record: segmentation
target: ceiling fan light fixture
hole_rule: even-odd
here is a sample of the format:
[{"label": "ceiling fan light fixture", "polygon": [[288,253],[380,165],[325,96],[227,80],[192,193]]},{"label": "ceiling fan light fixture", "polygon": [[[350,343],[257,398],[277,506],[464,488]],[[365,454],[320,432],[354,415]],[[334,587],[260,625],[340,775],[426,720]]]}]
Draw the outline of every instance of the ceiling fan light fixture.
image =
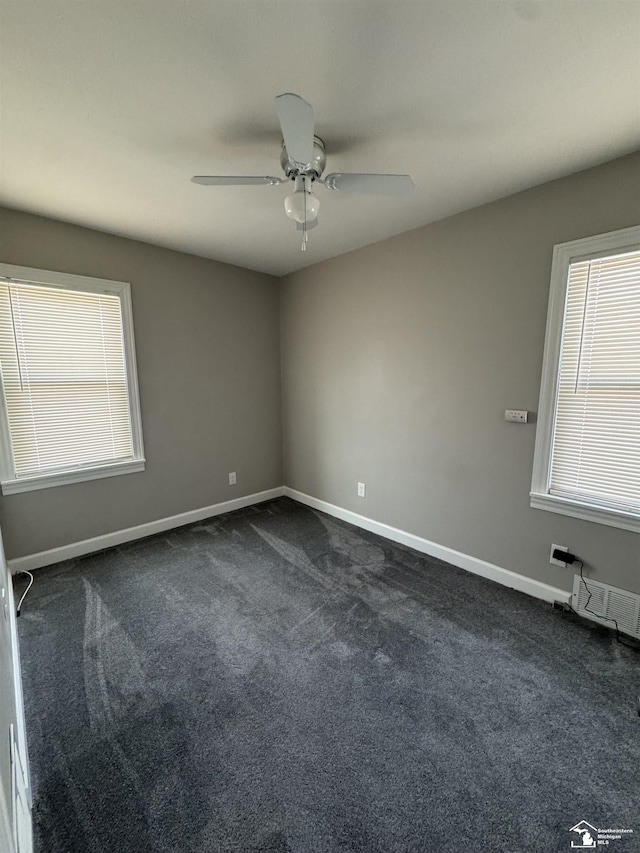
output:
[{"label": "ceiling fan light fixture", "polygon": [[287,216],[299,223],[309,222],[313,221],[317,218],[320,206],[320,202],[316,195],[309,191],[300,189],[285,198],[284,203],[285,211]]},{"label": "ceiling fan light fixture", "polygon": [[295,181],[295,191],[284,199],[284,206],[287,217],[295,221],[297,230],[303,232],[302,251],[306,249],[309,230],[317,226],[320,201],[311,190],[315,183],[322,184],[326,189],[345,194],[380,195],[396,196],[408,195],[416,190],[410,175],[405,174],[345,173],[332,173],[323,178],[326,162],[325,142],[314,134],[314,116],[312,106],[296,93],[286,92],[276,97],[276,109],[282,133],[282,145],[280,155],[280,164],[284,172],[284,177],[263,176],[225,176],[197,175],[192,178],[193,183],[214,186],[254,186],[263,185],[276,186],[289,181]]}]

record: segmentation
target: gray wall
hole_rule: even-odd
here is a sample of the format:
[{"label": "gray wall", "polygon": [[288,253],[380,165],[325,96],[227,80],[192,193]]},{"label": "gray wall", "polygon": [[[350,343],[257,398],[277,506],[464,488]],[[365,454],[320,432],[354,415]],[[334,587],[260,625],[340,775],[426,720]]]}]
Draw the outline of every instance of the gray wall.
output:
[{"label": "gray wall", "polygon": [[[465,553],[564,589],[570,589],[573,571],[548,565],[551,542],[568,546],[582,558],[590,575],[640,593],[640,537],[633,533],[529,508],[535,426],[504,423],[504,408],[537,410],[553,244],[640,223],[640,153],[464,213],[292,274],[282,281],[281,304],[285,484],[295,489]],[[367,483],[366,499],[356,497],[356,481]]]},{"label": "gray wall", "polygon": [[[0,519],[8,558],[19,557],[282,485],[280,368],[279,363],[278,283],[270,276],[7,209],[0,210],[0,260],[8,263],[131,282],[146,468],[144,472],[7,496],[0,499]],[[236,470],[239,485],[229,488],[227,474]]]},{"label": "gray wall", "polygon": [[[281,485],[283,435],[286,485],[487,561],[569,590],[572,572],[548,565],[550,543],[567,545],[584,559],[591,576],[640,592],[640,539],[639,535],[529,508],[535,426],[504,423],[504,408],[537,409],[553,244],[636,224],[640,221],[640,154],[635,154],[320,264],[277,281],[264,275],[11,210],[0,210],[0,261],[131,282],[147,468],[146,472],[0,498],[0,518],[8,557],[15,558]],[[281,425],[278,323],[278,287],[280,292],[283,404]],[[367,483],[367,498],[356,497],[356,481]],[[227,472],[238,471],[238,487],[227,486]]]}]

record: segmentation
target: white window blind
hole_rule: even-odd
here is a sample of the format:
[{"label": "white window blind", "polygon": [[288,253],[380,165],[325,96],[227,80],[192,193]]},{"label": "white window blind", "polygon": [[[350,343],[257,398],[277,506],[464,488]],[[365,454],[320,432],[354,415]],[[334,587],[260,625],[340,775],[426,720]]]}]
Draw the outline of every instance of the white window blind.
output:
[{"label": "white window blind", "polygon": [[549,494],[578,499],[597,506],[640,513],[640,250],[572,262],[569,268],[550,462]]},{"label": "white window blind", "polygon": [[0,358],[2,381],[15,479],[124,462],[134,458],[127,366],[123,336],[121,301],[118,295],[12,282],[0,282]]}]

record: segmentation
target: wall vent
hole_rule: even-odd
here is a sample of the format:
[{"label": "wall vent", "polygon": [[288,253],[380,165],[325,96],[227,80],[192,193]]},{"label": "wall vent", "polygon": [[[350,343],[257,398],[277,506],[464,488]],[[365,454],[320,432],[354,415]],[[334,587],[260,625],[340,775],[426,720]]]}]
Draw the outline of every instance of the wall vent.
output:
[{"label": "wall vent", "polygon": [[573,609],[583,616],[615,630],[614,619],[617,623],[619,631],[640,640],[640,595],[586,578],[586,588],[579,575],[574,575],[572,602]]}]

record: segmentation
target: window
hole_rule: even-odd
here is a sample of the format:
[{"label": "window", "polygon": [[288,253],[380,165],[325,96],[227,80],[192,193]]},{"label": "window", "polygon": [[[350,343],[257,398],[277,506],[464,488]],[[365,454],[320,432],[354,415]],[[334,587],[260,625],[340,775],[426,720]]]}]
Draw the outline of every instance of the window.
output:
[{"label": "window", "polygon": [[531,506],[640,532],[640,227],[635,227],[556,246],[554,251],[531,500]]},{"label": "window", "polygon": [[142,441],[129,284],[0,264],[0,359],[1,377],[0,436],[2,459],[0,474],[3,494],[7,494],[144,470]]}]

